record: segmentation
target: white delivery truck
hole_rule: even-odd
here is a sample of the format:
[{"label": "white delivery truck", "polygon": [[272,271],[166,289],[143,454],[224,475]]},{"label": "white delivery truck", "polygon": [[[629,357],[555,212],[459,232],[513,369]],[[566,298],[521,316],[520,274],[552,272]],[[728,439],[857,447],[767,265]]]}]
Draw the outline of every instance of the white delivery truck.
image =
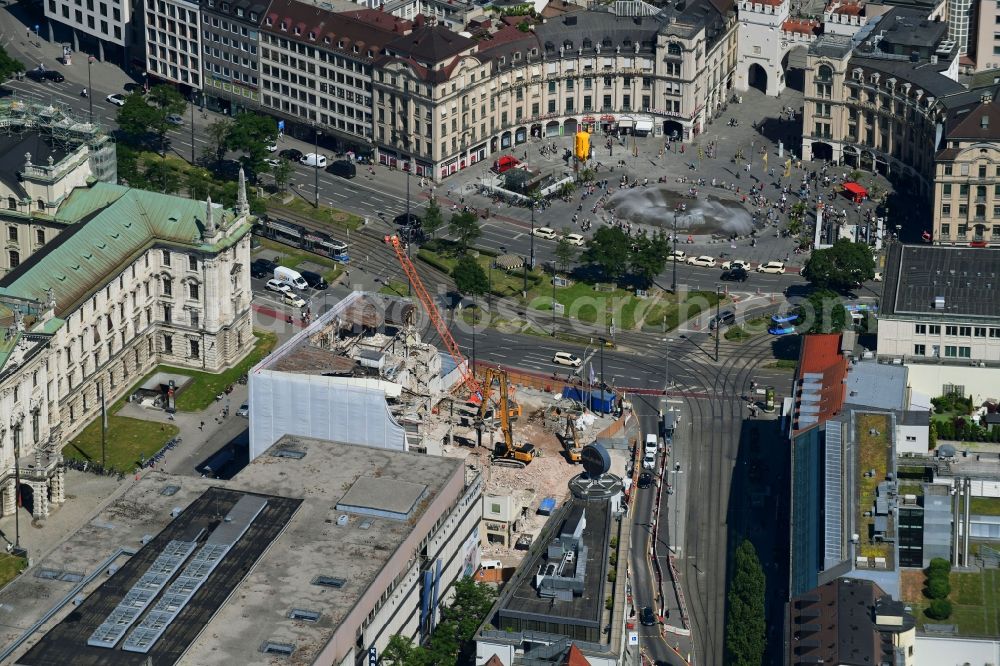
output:
[{"label": "white delivery truck", "polygon": [[279,266],[274,269],[274,279],[282,282],[296,289],[303,290],[308,288],[308,284],[304,278],[296,271],[290,268]]}]

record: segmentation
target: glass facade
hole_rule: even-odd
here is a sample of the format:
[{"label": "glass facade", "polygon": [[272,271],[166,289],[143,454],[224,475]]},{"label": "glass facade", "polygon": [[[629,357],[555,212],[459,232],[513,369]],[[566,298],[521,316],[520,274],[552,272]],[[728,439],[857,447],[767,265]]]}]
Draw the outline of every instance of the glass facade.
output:
[{"label": "glass facade", "polygon": [[821,428],[815,427],[797,435],[792,441],[792,481],[791,568],[790,595],[795,596],[805,593],[817,586],[818,573],[822,565],[821,527],[823,488],[822,462],[824,432]]}]

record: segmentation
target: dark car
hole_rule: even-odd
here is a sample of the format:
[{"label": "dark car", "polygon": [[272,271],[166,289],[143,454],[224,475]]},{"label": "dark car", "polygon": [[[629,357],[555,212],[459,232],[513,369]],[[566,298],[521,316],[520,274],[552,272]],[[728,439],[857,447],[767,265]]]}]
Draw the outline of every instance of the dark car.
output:
[{"label": "dark car", "polygon": [[718,316],[713,316],[710,322],[710,330],[716,330],[721,327],[730,326],[736,323],[736,316],[734,312],[729,310],[724,310]]},{"label": "dark car", "polygon": [[641,608],[640,615],[640,621],[643,626],[654,626],[656,623],[656,618],[652,608],[648,606]]},{"label": "dark car", "polygon": [[647,472],[640,473],[638,480],[638,489],[644,489],[649,488],[652,484],[653,478],[651,473]]},{"label": "dark car", "polygon": [[145,93],[145,89],[142,84],[137,83],[133,82],[129,82],[123,86],[123,90],[128,93],[138,92],[141,95]]},{"label": "dark car", "polygon": [[65,81],[65,77],[61,73],[51,70],[37,69],[26,72],[26,76],[34,81],[41,82],[49,81],[59,83]]},{"label": "dark car", "polygon": [[278,154],[279,157],[292,161],[297,162],[302,158],[304,154],[300,151],[296,149],[291,148],[280,151]]},{"label": "dark car", "polygon": [[257,258],[251,264],[250,270],[252,278],[265,278],[272,277],[277,264],[269,260]]},{"label": "dark car", "polygon": [[721,279],[727,281],[745,282],[749,277],[748,271],[744,268],[738,266],[726,271],[722,273]]},{"label": "dark car", "polygon": [[422,224],[420,217],[413,213],[404,213],[395,217],[393,221],[396,226],[407,227],[420,228]]},{"label": "dark car", "polygon": [[354,163],[346,160],[336,160],[329,165],[326,169],[326,171],[336,176],[347,179],[354,178],[356,175],[356,167]]},{"label": "dark car", "polygon": [[322,275],[311,271],[303,270],[299,272],[310,288],[321,290],[328,288],[329,285]]}]

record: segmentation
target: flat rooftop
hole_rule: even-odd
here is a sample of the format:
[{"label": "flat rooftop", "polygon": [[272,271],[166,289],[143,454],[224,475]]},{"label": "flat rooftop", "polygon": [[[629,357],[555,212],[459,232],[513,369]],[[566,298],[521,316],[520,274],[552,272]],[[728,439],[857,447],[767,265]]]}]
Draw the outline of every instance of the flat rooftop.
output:
[{"label": "flat rooftop", "polygon": [[[286,435],[229,481],[174,476],[151,471],[125,489],[28,572],[0,592],[0,641],[8,646],[67,595],[86,597],[78,607],[68,602],[13,655],[20,664],[144,664],[148,655],[157,664],[272,664],[275,657],[259,650],[268,641],[294,646],[294,663],[313,663],[350,613],[368,614],[366,591],[385,568],[402,570],[423,537],[413,532],[431,529],[422,516],[459,501],[466,485],[463,461]],[[249,494],[266,498],[267,505],[147,655],[89,646],[86,641],[171,539],[190,538],[203,528],[215,528],[238,500]],[[133,557],[121,556],[113,563],[122,567],[109,578],[104,571],[119,545],[139,550]],[[360,515],[339,504],[353,492],[369,511]],[[308,623],[288,616],[295,609],[316,612],[320,620]],[[198,542],[229,537],[207,529]],[[36,577],[34,572],[68,572],[73,575]],[[384,516],[397,515],[409,503],[408,519]],[[94,572],[98,574],[91,583],[80,579]],[[421,488],[420,500],[413,501],[415,486]],[[145,535],[155,535],[144,547],[141,542]],[[175,519],[170,516],[175,507],[183,511]]]},{"label": "flat rooftop", "polygon": [[502,621],[505,615],[536,616],[561,619],[566,624],[580,623],[585,624],[599,623],[604,609],[603,589],[605,580],[604,563],[608,553],[611,504],[607,502],[571,499],[565,506],[547,540],[558,537],[565,520],[576,506],[584,507],[586,524],[582,534],[582,544],[587,547],[588,558],[584,579],[584,592],[570,601],[562,601],[540,597],[534,583],[534,576],[540,566],[547,561],[546,548],[539,548],[536,556],[522,564],[527,574],[520,579],[508,597],[501,602],[498,611]]},{"label": "flat rooftop", "polygon": [[880,409],[901,412],[906,409],[906,383],[907,369],[900,365],[881,364],[873,361],[860,361],[849,366],[846,381],[846,389],[845,404],[865,408]]},{"label": "flat rooftop", "polygon": [[[996,292],[1000,285],[1000,249],[917,245],[904,245],[892,244],[889,250],[886,267],[881,316],[928,315],[932,317],[963,317],[969,324],[973,318],[996,321],[1000,316],[996,306]],[[943,307],[935,308],[935,300],[943,297]]]}]

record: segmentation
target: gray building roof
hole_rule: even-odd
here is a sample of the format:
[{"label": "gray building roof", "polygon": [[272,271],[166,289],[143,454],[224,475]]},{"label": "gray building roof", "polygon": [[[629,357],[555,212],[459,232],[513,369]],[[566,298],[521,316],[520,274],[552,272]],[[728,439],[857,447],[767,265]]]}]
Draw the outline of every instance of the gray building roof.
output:
[{"label": "gray building roof", "polygon": [[1000,285],[1000,249],[894,244],[890,246],[884,276],[881,317],[926,316],[935,319],[959,318],[970,323],[976,319],[995,320],[1000,316],[996,302],[997,289]]},{"label": "gray building roof", "polygon": [[31,162],[36,165],[46,165],[50,156],[56,165],[70,154],[65,145],[56,144],[52,139],[37,132],[30,132],[0,136],[0,180],[9,188],[23,197],[27,195],[20,181],[18,174],[24,169],[27,153],[31,153]]},{"label": "gray building roof", "polygon": [[872,361],[860,361],[849,366],[847,377],[847,394],[845,400],[846,405],[880,410],[903,411],[906,407],[906,367],[881,364]]},{"label": "gray building roof", "polygon": [[850,67],[860,67],[868,71],[876,71],[898,79],[899,85],[908,82],[935,97],[940,97],[956,92],[964,90],[962,85],[946,76],[942,72],[948,69],[948,63],[941,61],[934,63],[927,62],[915,63],[905,59],[899,59],[866,55],[855,52],[850,61]]}]

